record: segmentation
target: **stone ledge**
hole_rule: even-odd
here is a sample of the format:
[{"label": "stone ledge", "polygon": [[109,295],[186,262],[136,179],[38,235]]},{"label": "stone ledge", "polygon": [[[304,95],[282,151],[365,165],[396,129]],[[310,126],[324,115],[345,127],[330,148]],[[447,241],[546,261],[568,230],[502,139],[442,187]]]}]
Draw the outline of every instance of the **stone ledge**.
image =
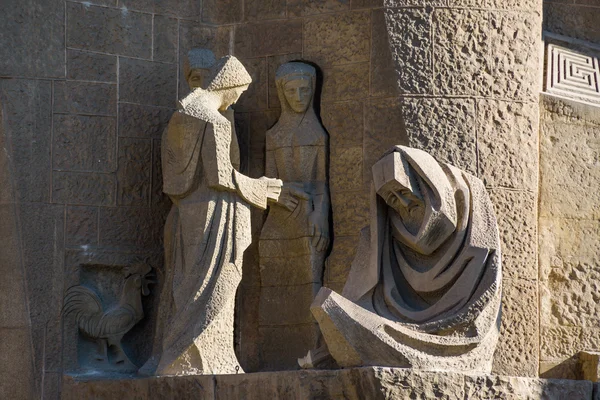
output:
[{"label": "stone ledge", "polygon": [[375,367],[337,370],[312,370],[252,373],[235,375],[159,377],[101,380],[87,376],[67,376],[63,377],[62,400],[91,399],[217,399],[404,399],[410,398],[427,399],[467,399],[471,400],[496,399],[593,399],[593,384],[589,381],[561,380],[485,375],[469,375],[447,372],[428,372],[397,368]]}]

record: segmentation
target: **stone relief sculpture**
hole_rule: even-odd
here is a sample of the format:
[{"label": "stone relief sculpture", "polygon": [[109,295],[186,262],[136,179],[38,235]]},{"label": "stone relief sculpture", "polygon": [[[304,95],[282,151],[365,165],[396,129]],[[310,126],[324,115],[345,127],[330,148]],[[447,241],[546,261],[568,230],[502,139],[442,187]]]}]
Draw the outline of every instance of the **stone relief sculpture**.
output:
[{"label": "stone relief sculpture", "polygon": [[234,373],[240,370],[233,348],[233,330],[235,293],[241,279],[242,257],[251,240],[250,221],[250,205],[266,209],[268,200],[277,201],[282,185],[281,180],[268,178],[252,179],[241,174],[232,165],[230,150],[232,139],[232,123],[221,114],[235,103],[251,82],[251,78],[243,66],[235,57],[228,56],[219,60],[212,69],[205,88],[197,88],[180,102],[181,108],[174,113],[162,138],[163,191],[171,198],[173,205],[165,225],[165,263],[168,273],[165,279],[159,315],[162,335],[160,348],[141,370],[141,374],[211,374]]},{"label": "stone relief sculpture", "polygon": [[[141,295],[146,296],[150,294],[148,285],[155,282],[151,267],[146,264],[138,264],[126,269],[124,286],[118,303],[104,310],[100,295],[93,290],[83,285],[73,286],[67,290],[64,301],[63,316],[73,314],[78,328],[82,335],[97,342],[98,350],[94,357],[97,362],[95,366],[108,371],[136,371],[137,367],[129,360],[121,345],[122,337],[144,318]],[[108,351],[111,346],[115,352],[115,359],[109,360]]]},{"label": "stone relief sculpture", "polygon": [[[396,146],[373,166],[373,189],[371,207],[371,226],[362,230],[360,245],[341,296],[324,287],[312,303],[311,310],[318,322],[329,352],[340,367],[372,365],[410,367],[421,369],[490,372],[500,324],[501,278],[501,259],[498,228],[491,202],[481,180],[450,165],[439,162],[422,150]],[[327,348],[320,348],[298,361],[307,368],[326,358]]]},{"label": "stone relief sculpture", "polygon": [[[271,202],[266,220],[261,231],[259,246],[260,266],[263,285],[276,286],[305,285],[298,289],[308,291],[307,296],[313,298],[321,284],[325,257],[329,244],[330,203],[327,170],[328,135],[318,119],[313,106],[316,83],[316,69],[310,65],[299,62],[290,62],[279,66],[276,75],[276,85],[281,107],[281,115],[278,121],[266,134],[266,175],[280,178],[284,183],[278,202]],[[280,308],[282,315],[291,311]],[[319,329],[314,329],[316,341]],[[307,286],[311,282],[319,285]]]}]

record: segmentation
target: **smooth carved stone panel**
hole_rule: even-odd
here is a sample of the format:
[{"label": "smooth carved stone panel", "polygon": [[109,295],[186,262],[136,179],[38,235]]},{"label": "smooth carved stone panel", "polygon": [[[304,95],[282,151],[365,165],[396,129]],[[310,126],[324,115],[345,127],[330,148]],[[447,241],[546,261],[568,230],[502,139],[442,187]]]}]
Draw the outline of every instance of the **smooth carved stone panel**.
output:
[{"label": "smooth carved stone panel", "polygon": [[[598,29],[598,21],[600,17],[600,8],[591,0],[593,7],[578,7],[573,4],[559,4],[559,2],[548,2],[543,6],[544,18],[544,29],[554,33],[562,34],[563,35],[596,43],[600,43],[600,29]],[[584,4],[578,1],[577,4]]]},{"label": "smooth carved stone panel", "polygon": [[154,15],[153,54],[154,60],[165,62],[176,63],[178,60],[177,48],[178,44],[178,35],[179,21],[175,18],[157,15]]},{"label": "smooth carved stone panel", "polygon": [[322,14],[332,13],[346,11],[350,9],[350,1],[344,0],[321,0],[317,1],[311,0],[287,0],[287,11],[289,16],[297,17]]},{"label": "smooth carved stone panel", "polygon": [[154,138],[159,140],[173,112],[173,109],[153,106],[146,106],[134,104],[121,103],[119,106],[119,137],[126,137]]},{"label": "smooth carved stone panel", "polygon": [[92,53],[81,51],[67,49],[67,79],[82,80],[104,82],[116,82],[117,74],[117,56]]},{"label": "smooth carved stone panel", "polygon": [[548,44],[546,50],[547,65],[546,70],[546,92],[583,101],[596,103],[600,103],[600,62],[597,56],[566,48],[552,44]]},{"label": "smooth carved stone panel", "polygon": [[244,58],[267,56],[292,53],[298,53],[302,51],[302,20],[292,20],[288,21],[270,21],[244,24],[235,29],[235,52],[239,57]]},{"label": "smooth carved stone panel", "polygon": [[117,84],[69,81],[54,82],[54,111],[58,113],[86,114],[110,116],[116,116],[117,110]]},{"label": "smooth carved stone panel", "polygon": [[92,246],[97,245],[98,239],[98,207],[80,206],[67,206],[66,219],[65,244],[73,246]]},{"label": "smooth carved stone panel", "polygon": [[67,46],[78,49],[94,51],[150,59],[152,54],[152,15],[133,11],[87,5],[82,3],[67,2]]},{"label": "smooth carved stone panel", "polygon": [[135,103],[140,104],[175,108],[176,104],[177,88],[177,68],[175,64],[168,64],[128,58],[120,58],[119,67],[119,101]]},{"label": "smooth carved stone panel", "polygon": [[115,197],[116,185],[115,178],[112,174],[92,173],[83,173],[61,172],[55,171],[53,174],[52,198],[53,202],[64,204],[83,205],[100,205],[107,206],[115,204]]},{"label": "smooth carved stone panel", "polygon": [[117,180],[118,187],[117,192],[117,205],[135,205],[146,206],[150,204],[150,198],[152,167],[152,140],[123,138],[119,140]]},{"label": "smooth carved stone panel", "polygon": [[358,99],[362,99],[368,96],[369,86],[369,63],[354,63],[356,64],[336,66],[323,69],[324,83],[322,91],[322,102],[340,101]]},{"label": "smooth carved stone panel", "polygon": [[385,13],[383,9],[372,10],[371,23],[371,46],[370,69],[370,95],[378,97],[396,97],[399,93],[399,89],[398,85],[403,83],[398,81],[398,76],[392,54],[385,19]]},{"label": "smooth carved stone panel", "polygon": [[148,13],[152,13],[186,19],[198,20],[200,16],[200,11],[201,5],[198,1],[192,0],[119,0],[119,7],[124,7],[128,10],[140,11]]},{"label": "smooth carved stone panel", "polygon": [[286,17],[286,0],[246,0],[243,2],[244,6],[244,16],[245,20],[250,21],[277,19],[281,19]]},{"label": "smooth carved stone panel", "polygon": [[341,147],[362,146],[363,140],[363,103],[359,101],[352,101],[348,102],[323,104],[321,110],[321,118],[330,136],[330,144],[332,148]]}]

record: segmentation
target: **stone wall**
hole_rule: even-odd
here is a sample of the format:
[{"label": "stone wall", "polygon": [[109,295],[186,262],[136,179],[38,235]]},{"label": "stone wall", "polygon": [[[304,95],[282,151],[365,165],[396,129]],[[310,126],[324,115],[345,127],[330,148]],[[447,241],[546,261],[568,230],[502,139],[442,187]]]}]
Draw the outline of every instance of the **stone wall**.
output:
[{"label": "stone wall", "polygon": [[596,106],[544,95],[541,104],[540,155],[540,181],[539,242],[541,345],[541,361],[540,374],[545,377],[577,378],[578,374],[576,369],[577,353],[582,350],[600,350],[600,341],[598,289],[600,274],[600,175],[600,117]]},{"label": "stone wall", "polygon": [[538,92],[540,88],[540,63],[541,3],[536,1],[515,2],[501,1],[437,1],[417,2],[402,0],[386,1],[386,18],[390,44],[398,73],[398,84],[402,93],[403,115],[410,146],[428,150],[441,160],[449,162],[478,176],[483,180],[495,205],[502,242],[503,260],[503,300],[501,337],[495,355],[494,371],[501,374],[525,376],[536,376],[538,371],[538,287],[536,229],[538,170]]},{"label": "stone wall", "polygon": [[600,2],[593,0],[553,0],[549,1],[544,1],[544,30],[554,33],[563,35],[596,43],[600,43],[600,11]]}]

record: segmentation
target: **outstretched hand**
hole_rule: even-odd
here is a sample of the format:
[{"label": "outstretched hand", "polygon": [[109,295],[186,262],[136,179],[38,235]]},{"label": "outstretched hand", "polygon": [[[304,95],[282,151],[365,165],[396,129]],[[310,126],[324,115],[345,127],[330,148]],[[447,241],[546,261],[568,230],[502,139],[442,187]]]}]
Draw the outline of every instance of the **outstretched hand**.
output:
[{"label": "outstretched hand", "polygon": [[316,248],[318,252],[324,251],[328,248],[329,244],[329,226],[327,218],[322,213],[317,211],[313,211],[310,215],[308,221],[309,234],[311,234],[313,238],[312,241],[312,246]]},{"label": "outstretched hand", "polygon": [[259,179],[267,182],[267,200],[278,201],[281,193],[281,189],[283,185],[282,180],[274,178],[263,177],[259,178]]},{"label": "outstretched hand", "polygon": [[310,200],[310,195],[303,190],[303,188],[293,184],[284,184],[279,201],[278,199],[277,204],[289,210],[290,212],[299,211],[299,208],[298,208],[300,200]]}]

